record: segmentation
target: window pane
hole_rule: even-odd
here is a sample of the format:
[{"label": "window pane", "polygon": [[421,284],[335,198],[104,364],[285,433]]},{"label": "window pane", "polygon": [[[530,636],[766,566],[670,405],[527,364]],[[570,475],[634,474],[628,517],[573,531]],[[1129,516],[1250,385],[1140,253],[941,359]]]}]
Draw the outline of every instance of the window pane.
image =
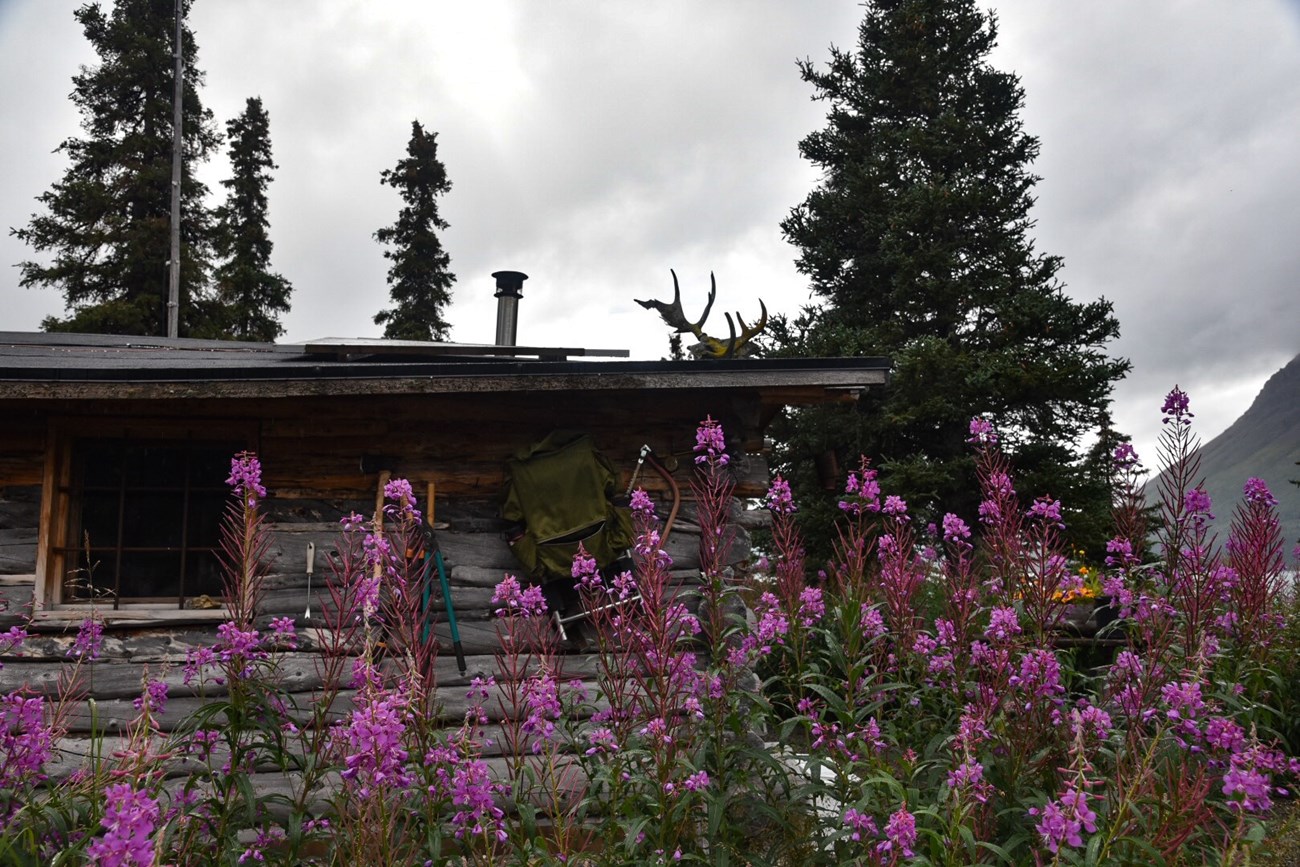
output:
[{"label": "window pane", "polygon": [[195,494],[191,499],[189,517],[187,545],[191,547],[215,547],[219,545],[221,520],[226,508],[227,498],[224,494],[207,492],[201,495]]},{"label": "window pane", "polygon": [[185,592],[188,599],[205,594],[217,600],[223,596],[223,584],[219,564],[215,554],[208,551],[192,551],[188,557]]},{"label": "window pane", "polygon": [[127,487],[162,487],[183,488],[186,480],[186,447],[162,446],[154,444],[130,444],[125,447],[124,468]]},{"label": "window pane", "polygon": [[181,556],[179,552],[141,552],[123,551],[122,556],[122,599],[145,597],[178,597],[180,590],[180,572]]},{"label": "window pane", "polygon": [[119,494],[115,491],[102,491],[83,494],[80,533],[77,538],[68,540],[69,546],[80,548],[84,546],[87,534],[92,545],[97,547],[116,546],[118,539]]},{"label": "window pane", "polygon": [[83,482],[87,487],[104,487],[117,489],[121,481],[121,445],[116,441],[78,444]]},{"label": "window pane", "polygon": [[193,485],[202,487],[223,488],[231,470],[231,460],[236,453],[242,450],[238,445],[217,444],[219,445],[205,445],[196,449],[191,460],[191,479]]},{"label": "window pane", "polygon": [[180,492],[155,493],[147,492],[128,492],[123,517],[122,543],[124,547],[139,548],[180,548],[183,539],[184,495]]}]

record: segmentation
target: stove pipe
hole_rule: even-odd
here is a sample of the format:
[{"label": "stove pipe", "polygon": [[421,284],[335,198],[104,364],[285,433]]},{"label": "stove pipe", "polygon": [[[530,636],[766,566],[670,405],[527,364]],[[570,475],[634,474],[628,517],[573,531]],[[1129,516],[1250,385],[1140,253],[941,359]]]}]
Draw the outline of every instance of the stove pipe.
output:
[{"label": "stove pipe", "polygon": [[498,271],[491,274],[496,281],[496,291],[495,296],[498,300],[495,346],[516,346],[518,317],[517,312],[518,302],[522,295],[522,284],[529,276],[519,271]]}]

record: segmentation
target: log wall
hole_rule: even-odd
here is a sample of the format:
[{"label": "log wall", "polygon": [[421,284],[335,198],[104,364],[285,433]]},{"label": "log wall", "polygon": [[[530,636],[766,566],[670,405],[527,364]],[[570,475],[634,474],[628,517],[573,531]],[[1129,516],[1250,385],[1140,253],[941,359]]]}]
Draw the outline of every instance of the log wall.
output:
[{"label": "log wall", "polygon": [[[498,638],[490,613],[491,590],[507,573],[521,570],[504,539],[505,524],[498,516],[507,458],[558,428],[585,430],[621,471],[620,489],[631,480],[641,446],[647,443],[672,471],[685,501],[667,547],[677,576],[687,582],[698,570],[698,532],[690,499],[695,426],[708,413],[721,420],[728,433],[739,494],[755,497],[765,489],[768,476],[756,399],[730,393],[660,396],[604,394],[598,407],[584,394],[553,393],[545,395],[384,397],[372,399],[306,398],[279,400],[96,401],[90,405],[48,400],[39,409],[0,400],[0,416],[9,418],[0,434],[0,630],[27,622],[35,589],[42,478],[53,430],[87,431],[120,425],[124,418],[147,426],[150,420],[244,421],[254,433],[268,493],[264,506],[272,539],[260,625],[277,616],[294,617],[302,641],[284,660],[285,683],[306,703],[321,681],[313,631],[327,605],[327,559],[338,538],[338,519],[351,512],[371,513],[379,478],[361,471],[361,455],[391,455],[393,477],[407,477],[422,500],[428,481],[436,484],[435,514],[470,672],[464,678],[457,672],[442,617],[436,630],[440,646],[439,674],[449,718],[455,721],[468,677],[494,672]],[[100,731],[115,736],[133,715],[132,703],[146,674],[164,672],[174,697],[162,724],[167,728],[204,699],[182,681],[181,670],[189,649],[216,642],[215,621],[208,625],[177,622],[108,626],[101,658],[87,667],[86,687],[97,702]],[[77,624],[31,624],[32,633],[19,654],[0,657],[0,693],[23,688],[54,695]],[[668,513],[668,484],[646,466],[637,480]],[[749,558],[749,534],[739,525],[730,560],[738,564]],[[304,555],[308,541],[316,543],[317,565],[309,601]],[[71,733],[81,738],[89,733],[90,713],[83,707],[71,713]],[[579,672],[590,664],[576,658],[567,662]]]}]

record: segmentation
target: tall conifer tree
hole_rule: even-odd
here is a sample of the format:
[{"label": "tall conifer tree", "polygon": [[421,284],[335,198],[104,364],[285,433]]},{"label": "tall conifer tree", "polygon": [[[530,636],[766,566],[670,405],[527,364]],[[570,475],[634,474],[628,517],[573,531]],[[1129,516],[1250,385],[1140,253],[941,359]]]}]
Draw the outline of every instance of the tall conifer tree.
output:
[{"label": "tall conifer tree", "polygon": [[[174,70],[174,0],[117,0],[110,14],[92,2],[73,13],[101,61],[74,76],[72,98],[82,114],[83,138],[69,138],[57,147],[71,162],[62,179],[37,199],[48,212],[34,215],[26,228],[11,230],[37,252],[52,254],[52,262],[20,262],[21,286],[57,288],[64,293],[68,317],[45,319],[45,330],[166,335],[170,235]],[[205,287],[211,241],[211,220],[203,204],[208,191],[192,174],[220,143],[220,134],[198,94],[204,77],[196,65],[197,51],[193,34],[183,29],[184,72],[180,332],[184,336],[203,326],[212,311]],[[182,14],[188,14],[191,0],[185,0]]]},{"label": "tall conifer tree", "polygon": [[292,286],[284,277],[269,270],[273,244],[268,235],[268,206],[266,189],[276,165],[272,159],[268,117],[260,98],[248,98],[243,114],[227,123],[232,178],[222,181],[228,192],[227,200],[216,212],[215,252],[222,261],[213,274],[222,333],[210,336],[271,342],[284,332],[278,316],[288,311]]},{"label": "tall conifer tree", "polygon": [[[860,452],[877,462],[886,488],[917,506],[959,511],[972,520],[977,498],[967,443],[969,418],[978,413],[995,421],[1015,459],[1022,494],[1061,498],[1078,528],[1091,527],[1109,510],[1105,468],[1084,453],[1089,439],[1105,425],[1112,387],[1130,366],[1105,352],[1119,330],[1109,301],[1075,302],[1056,279],[1061,259],[1037,253],[1028,235],[1038,141],[1022,128],[1023,91],[1016,76],[991,68],[987,58],[996,41],[996,21],[969,0],[869,0],[854,51],[832,49],[828,65],[800,64],[803,77],[829,106],[827,126],[803,139],[800,152],[823,172],[821,182],[781,225],[787,238],[801,250],[797,262],[821,302],[775,329],[782,354],[890,356],[895,367],[888,389],[865,397],[853,412],[809,411],[794,414],[781,430],[785,467],[801,477],[806,498],[817,485],[806,468],[834,453],[846,469]],[[834,508],[824,496],[812,516]]]},{"label": "tall conifer tree", "polygon": [[413,121],[411,138],[407,148],[407,157],[399,161],[394,169],[382,171],[381,182],[398,190],[404,203],[395,224],[376,231],[375,239],[388,246],[383,255],[391,261],[387,279],[394,307],[382,311],[373,318],[376,323],[385,326],[384,337],[391,339],[445,341],[448,337],[449,327],[442,310],[451,300],[450,288],[456,277],[449,269],[450,259],[442,247],[437,232],[448,228],[448,224],[439,217],[437,198],[452,189],[445,168],[437,155],[436,133],[427,133],[418,121]]}]

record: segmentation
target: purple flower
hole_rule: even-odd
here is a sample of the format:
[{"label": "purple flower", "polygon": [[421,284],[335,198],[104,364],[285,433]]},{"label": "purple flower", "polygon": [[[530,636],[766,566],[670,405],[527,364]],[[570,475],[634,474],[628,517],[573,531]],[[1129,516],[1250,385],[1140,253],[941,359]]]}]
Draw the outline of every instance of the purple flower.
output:
[{"label": "purple flower", "polygon": [[1248,503],[1257,504],[1269,507],[1278,506],[1278,501],[1273,495],[1264,481],[1256,477],[1251,477],[1246,482],[1243,488],[1243,495]]},{"label": "purple flower", "polygon": [[[0,634],[0,655],[9,654],[13,653],[26,641],[28,634],[25,628],[17,625],[11,627],[5,632]],[[3,669],[3,663],[0,663],[0,669]]]},{"label": "purple flower", "polygon": [[490,833],[501,843],[508,839],[504,827],[502,809],[496,806],[495,795],[502,790],[502,786],[493,783],[488,766],[481,759],[456,763],[451,776],[449,795],[456,810],[451,820],[456,829],[454,834],[457,839],[462,839],[467,832],[475,837]]},{"label": "purple flower", "polygon": [[105,813],[99,824],[107,831],[103,837],[93,839],[86,853],[94,863],[116,867],[147,867],[154,863],[155,847],[152,839],[160,813],[158,802],[143,791],[135,791],[128,783],[109,785],[105,790]]},{"label": "purple flower", "polygon": [[267,493],[261,482],[261,466],[254,452],[242,451],[232,458],[230,477],[225,481],[249,508],[255,507],[259,499],[265,498]]},{"label": "purple flower", "polygon": [[879,498],[881,491],[877,480],[877,471],[870,467],[866,458],[862,458],[858,469],[850,472],[846,480],[845,499],[838,502],[838,509],[859,518],[864,511],[875,512],[880,510]]},{"label": "purple flower", "polygon": [[633,511],[649,517],[654,515],[654,506],[653,502],[647,493],[642,488],[637,488],[633,493],[630,500],[630,507]]},{"label": "purple flower", "polygon": [[558,684],[551,675],[545,673],[529,679],[524,685],[523,692],[528,714],[521,727],[523,732],[533,736],[532,748],[534,753],[541,753],[542,743],[553,738],[555,730],[554,720],[558,720],[563,709],[558,696]]},{"label": "purple flower", "polygon": [[994,607],[990,613],[990,623],[984,634],[989,640],[1006,641],[1011,637],[1022,633],[1018,615],[1014,608],[1008,606]]},{"label": "purple flower", "polygon": [[1112,725],[1112,720],[1108,713],[1097,707],[1089,705],[1084,707],[1072,710],[1070,716],[1071,730],[1076,736],[1080,736],[1090,729],[1100,741],[1108,738]]},{"label": "purple flower", "polygon": [[618,752],[620,748],[613,732],[609,728],[601,727],[587,733],[587,738],[591,746],[584,752],[588,756],[599,754],[610,754]]},{"label": "purple flower", "polygon": [[880,510],[885,514],[900,517],[906,516],[907,511],[907,503],[900,497],[896,495],[888,495]]},{"label": "purple flower", "polygon": [[1161,693],[1162,698],[1168,706],[1165,716],[1174,721],[1196,719],[1206,707],[1202,696],[1200,683],[1195,681],[1166,683],[1162,688]]},{"label": "purple flower", "polygon": [[998,441],[997,435],[991,422],[980,417],[973,417],[970,422],[969,429],[970,436],[967,440],[967,443],[979,445],[994,444]]},{"label": "purple flower", "polygon": [[849,808],[845,813],[843,819],[845,826],[851,829],[850,838],[854,841],[861,841],[863,834],[873,838],[879,834],[878,828],[874,820],[870,815],[860,812],[853,808]]},{"label": "purple flower", "polygon": [[143,711],[147,705],[152,714],[161,715],[165,710],[169,689],[168,685],[164,680],[147,680],[144,692],[133,700],[133,705],[137,711]]},{"label": "purple flower", "polygon": [[710,783],[710,778],[706,771],[702,770],[687,777],[683,782],[683,787],[689,791],[693,792],[697,792],[707,788]]},{"label": "purple flower", "polygon": [[547,606],[540,587],[534,586],[522,588],[517,577],[508,574],[495,588],[491,601],[495,605],[501,606],[495,610],[496,616],[507,616],[507,614],[516,614],[523,617],[540,617],[545,615]]},{"label": "purple flower", "polygon": [[775,514],[792,514],[797,511],[789,483],[779,473],[772,481],[766,496],[766,507]]},{"label": "purple flower", "polygon": [[102,645],[103,622],[97,618],[92,617],[84,620],[81,624],[73,644],[67,653],[67,657],[85,661],[92,661],[99,657]]},{"label": "purple flower", "polygon": [[260,638],[257,630],[242,630],[232,620],[219,625],[217,630],[219,638],[216,648],[221,662],[227,666],[231,674],[245,676],[251,673],[253,662],[266,658],[266,653],[260,649]]},{"label": "purple flower", "polygon": [[1053,500],[1048,497],[1038,497],[1027,513],[1027,517],[1063,527],[1061,512],[1061,504],[1059,500]]},{"label": "purple flower", "polygon": [[729,461],[726,451],[725,435],[719,423],[714,420],[708,415],[697,429],[695,450],[696,456],[695,460],[696,464],[703,464],[710,461],[715,461],[722,466],[726,466]]},{"label": "purple flower", "polygon": [[45,778],[41,772],[53,749],[53,733],[44,720],[45,699],[41,696],[27,696],[20,692],[14,692],[0,697],[0,790],[13,790],[25,782],[37,782]]},{"label": "purple flower", "polygon": [[[1064,694],[1065,690],[1061,683],[1061,670],[1059,661],[1052,651],[1039,648],[1026,653],[1022,658],[1018,675],[1013,675],[1009,680],[1010,684],[1035,697],[1046,698],[1058,701],[1057,696]],[[1026,709],[1032,706],[1031,702],[1026,704]]]},{"label": "purple flower", "polygon": [[1175,386],[1166,397],[1161,411],[1164,417],[1161,423],[1168,424],[1172,423],[1182,426],[1189,425],[1194,414],[1189,411],[1189,402],[1188,395]]},{"label": "purple flower", "polygon": [[1192,516],[1203,515],[1208,519],[1214,518],[1210,511],[1212,504],[1211,498],[1207,492],[1200,488],[1194,488],[1187,491],[1184,496],[1184,510]]},{"label": "purple flower", "polygon": [[400,478],[391,480],[384,486],[384,498],[397,504],[386,508],[386,513],[408,519],[417,524],[422,520],[422,514],[416,507],[418,502],[409,480]]},{"label": "purple flower", "polygon": [[821,620],[825,613],[825,607],[822,590],[814,587],[805,587],[800,594],[800,605],[799,616],[800,624],[804,627],[811,627]]},{"label": "purple flower", "polygon": [[571,575],[575,580],[577,584],[587,587],[598,587],[601,583],[597,561],[589,556],[584,546],[580,542],[578,549],[574,556],[571,569]]},{"label": "purple flower", "polygon": [[379,692],[368,698],[360,698],[361,705],[353,710],[346,723],[340,723],[333,733],[333,740],[344,755],[344,769],[340,775],[348,786],[354,789],[361,798],[368,798],[377,788],[388,787],[403,790],[411,784],[412,776],[406,766],[408,755],[402,743],[409,711],[406,700],[400,694]]},{"label": "purple flower", "polygon": [[946,542],[955,542],[970,539],[971,531],[968,525],[957,515],[947,512],[942,519],[943,537]]},{"label": "purple flower", "polygon": [[913,857],[914,853],[912,846],[916,844],[917,835],[914,816],[904,806],[890,816],[886,824],[885,833],[886,839],[877,845],[877,851],[887,853],[897,849],[900,855],[905,858]]},{"label": "purple flower", "polygon": [[1239,766],[1234,762],[1223,776],[1222,794],[1230,798],[1229,807],[1250,812],[1262,812],[1271,808],[1269,777],[1253,768]]},{"label": "purple flower", "polygon": [[1208,720],[1205,729],[1205,740],[1210,746],[1236,754],[1241,752],[1245,748],[1246,742],[1244,730],[1233,720],[1222,717],[1214,717]]},{"label": "purple flower", "polygon": [[1121,469],[1127,469],[1135,467],[1139,464],[1139,458],[1132,444],[1126,442],[1118,445],[1115,449],[1113,455],[1113,461],[1116,466]]},{"label": "purple flower", "polygon": [[883,616],[878,608],[868,603],[864,603],[861,608],[860,615],[860,626],[864,636],[869,640],[881,637],[888,631]]},{"label": "purple flower", "polygon": [[947,785],[955,792],[960,792],[968,794],[980,803],[986,803],[993,791],[993,786],[984,780],[984,766],[974,758],[968,757],[958,766],[947,774]]},{"label": "purple flower", "polygon": [[297,647],[297,640],[295,623],[293,617],[274,617],[270,623],[272,633],[267,637],[277,644],[282,644],[292,649]]}]

